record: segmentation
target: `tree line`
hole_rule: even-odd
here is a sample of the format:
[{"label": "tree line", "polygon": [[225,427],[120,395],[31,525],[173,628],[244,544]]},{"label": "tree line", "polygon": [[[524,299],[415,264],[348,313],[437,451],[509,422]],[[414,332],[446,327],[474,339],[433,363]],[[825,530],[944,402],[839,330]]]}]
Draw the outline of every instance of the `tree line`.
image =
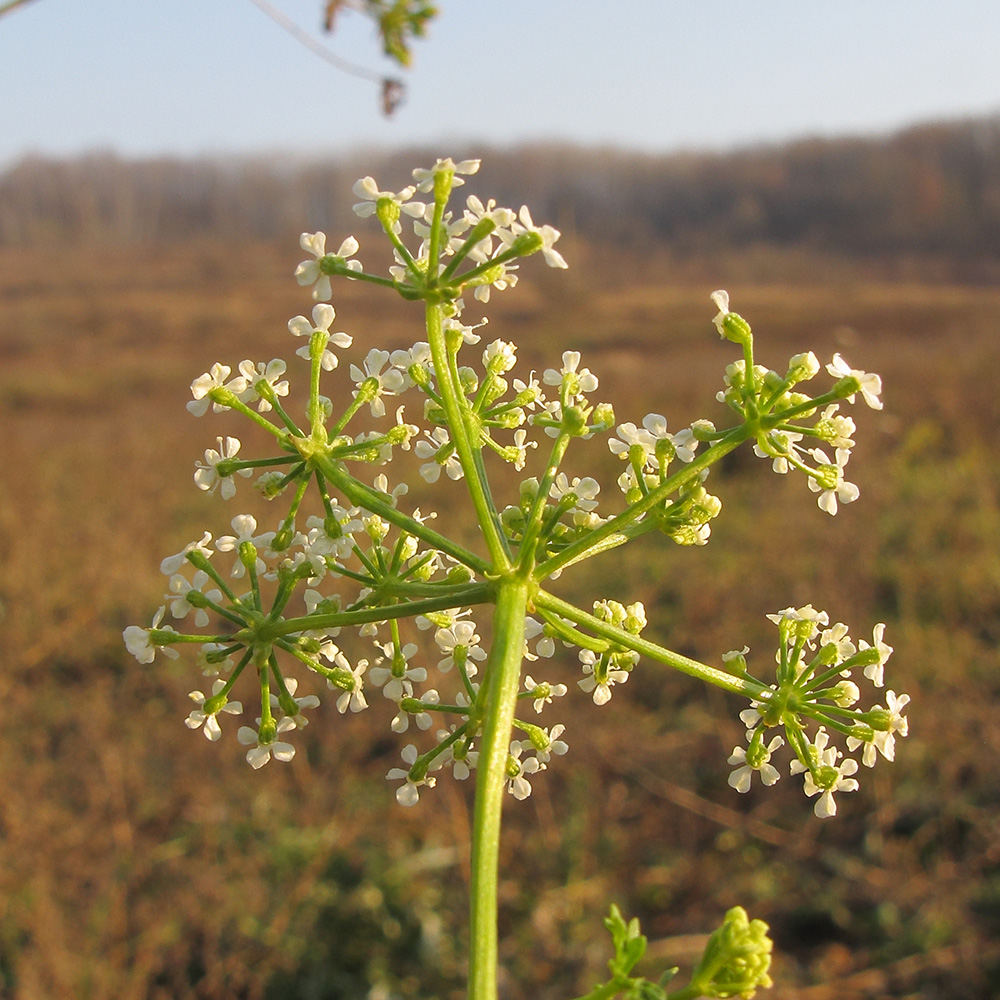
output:
[{"label": "tree line", "polygon": [[[995,261],[1000,254],[1000,116],[912,127],[886,137],[810,139],[719,154],[697,153],[653,154],[549,144],[500,149],[464,148],[446,151],[455,157],[482,156],[482,182],[469,188],[494,191],[502,204],[530,204],[535,219],[550,221],[581,239],[624,247],[642,241],[695,252],[750,245],[798,247],[844,255],[942,255],[958,261]],[[345,156],[327,161],[290,161],[275,157],[130,160],[105,152],[68,160],[27,157],[0,174],[0,245],[9,247],[186,241],[198,238],[274,241],[321,227],[340,233],[350,215],[354,179],[371,172],[383,187],[398,189],[407,183],[412,165],[432,161],[439,151],[410,149]]]}]

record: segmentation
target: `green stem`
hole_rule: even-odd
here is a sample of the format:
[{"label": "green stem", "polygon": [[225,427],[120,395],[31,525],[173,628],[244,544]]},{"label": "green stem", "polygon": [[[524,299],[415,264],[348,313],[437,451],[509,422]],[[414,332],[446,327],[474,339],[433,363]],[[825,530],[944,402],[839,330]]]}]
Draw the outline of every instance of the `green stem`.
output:
[{"label": "green stem", "polygon": [[516,706],[524,644],[524,626],[530,583],[522,576],[509,576],[499,583],[494,618],[494,640],[484,677],[487,693],[479,754],[472,840],[472,880],[471,884],[469,1000],[496,1000],[498,952],[497,927],[497,895],[501,815],[511,732]]},{"label": "green stem", "polygon": [[478,443],[471,440],[466,415],[467,405],[456,378],[452,375],[443,326],[442,306],[437,303],[428,301],[426,311],[426,325],[428,337],[448,424],[448,430],[464,473],[468,490],[495,570],[502,571],[509,568],[510,563],[504,540],[498,526],[498,518],[488,496],[476,457]]},{"label": "green stem", "polygon": [[542,580],[568,565],[586,558],[608,538],[621,533],[654,507],[661,503],[674,492],[695,479],[703,469],[707,468],[738,446],[751,435],[745,424],[730,429],[724,437],[665,481],[641,500],[537,567],[535,575],[537,580]]},{"label": "green stem", "polygon": [[534,596],[534,604],[538,609],[562,616],[621,646],[635,651],[654,660],[731,692],[755,699],[770,696],[770,689],[755,679],[747,676],[737,676],[696,661],[624,631],[585,612],[575,606],[540,589]]}]

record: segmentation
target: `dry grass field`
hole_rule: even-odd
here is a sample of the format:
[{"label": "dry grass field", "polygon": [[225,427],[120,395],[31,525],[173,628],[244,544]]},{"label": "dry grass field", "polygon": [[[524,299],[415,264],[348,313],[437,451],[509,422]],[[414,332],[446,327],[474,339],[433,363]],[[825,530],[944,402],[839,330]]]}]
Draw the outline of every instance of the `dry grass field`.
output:
[{"label": "dry grass field", "polygon": [[[684,965],[727,907],[739,902],[770,923],[777,947],[773,1000],[987,1000],[1000,994],[1000,657],[999,290],[878,278],[862,265],[755,258],[680,263],[663,258],[637,269],[577,246],[565,276],[526,265],[521,286],[491,301],[489,333],[518,342],[524,369],[549,367],[564,348],[580,349],[621,421],[663,411],[674,428],[720,411],[714,397],[732,349],[715,335],[708,293],[721,284],[754,327],[760,360],[776,367],[804,348],[883,374],[885,410],[856,412],[860,438],[851,470],[863,497],[831,520],[798,478],[778,478],[748,452],[726,464],[711,481],[726,506],[706,549],[679,549],[667,540],[613,557],[567,585],[580,598],[627,595],[646,602],[653,638],[710,662],[747,641],[762,664],[774,647],[766,612],[811,601],[862,635],[881,620],[894,647],[887,686],[911,693],[911,732],[892,765],[870,771],[835,820],[818,822],[796,782],[738,797],[726,784],[726,758],[741,734],[736,700],[646,664],[602,712],[579,694],[563,712],[572,753],[536,783],[531,800],[507,804],[503,892],[505,996],[554,1000],[587,991],[608,958],[600,921],[610,901],[641,917],[653,960]],[[291,278],[298,249],[201,245],[0,253],[0,997],[16,1000],[183,1000],[461,997],[469,789],[445,780],[413,810],[398,809],[383,775],[399,758],[386,707],[344,718],[324,704],[292,763],[251,772],[232,738],[212,746],[182,725],[201,675],[185,660],[140,666],[121,647],[122,628],[147,621],[165,589],[158,562],[206,529],[222,534],[240,508],[197,491],[192,463],[235,423],[185,413],[189,382],[213,362],[291,355],[285,322],[310,304]],[[419,313],[350,285],[336,290],[337,327],[354,335],[358,353],[419,340]],[[610,475],[616,470],[603,442],[591,443],[591,461]],[[551,671],[572,686],[577,666],[569,660]]]}]

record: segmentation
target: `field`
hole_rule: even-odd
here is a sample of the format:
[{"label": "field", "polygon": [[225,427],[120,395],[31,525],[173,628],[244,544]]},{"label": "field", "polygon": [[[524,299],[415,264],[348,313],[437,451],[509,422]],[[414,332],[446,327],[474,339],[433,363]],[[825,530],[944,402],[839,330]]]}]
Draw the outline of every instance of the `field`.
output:
[{"label": "field", "polygon": [[[666,539],[611,558],[572,583],[576,597],[644,600],[653,638],[710,663],[746,642],[761,665],[775,648],[766,613],[810,601],[863,636],[880,620],[894,649],[886,686],[911,693],[910,730],[894,765],[875,768],[833,821],[816,821],[797,781],[738,797],[726,784],[726,758],[741,736],[737,700],[647,664],[600,712],[580,692],[562,712],[572,752],[505,813],[503,904],[505,997],[567,1000],[600,979],[607,956],[600,920],[611,900],[642,919],[656,963],[686,965],[726,908],[737,903],[770,923],[776,944],[774,1000],[986,999],[1000,994],[1000,723],[1000,504],[999,289],[892,279],[857,263],[772,256],[637,263],[569,245],[566,275],[527,265],[520,286],[490,302],[488,334],[517,342],[523,371],[550,367],[565,348],[580,349],[621,421],[661,411],[675,428],[722,413],[714,398],[733,348],[716,337],[708,293],[721,284],[754,327],[759,359],[777,368],[805,348],[883,374],[885,410],[856,412],[860,439],[850,471],[863,496],[831,520],[797,477],[779,478],[747,451],[710,480],[725,506],[707,548],[679,549]],[[285,322],[310,304],[291,278],[299,251],[256,244],[236,250],[210,243],[0,252],[0,698],[0,998],[122,1000],[461,997],[469,789],[445,780],[410,811],[397,807],[383,775],[399,761],[387,706],[344,718],[324,704],[292,763],[250,772],[233,738],[212,746],[182,725],[200,673],[186,660],[139,666],[121,647],[122,628],[149,620],[165,589],[158,562],[206,529],[224,534],[247,491],[227,505],[193,487],[193,462],[235,423],[185,413],[189,382],[213,363],[291,355]],[[358,350],[404,347],[422,336],[408,307],[349,285],[336,291],[337,327],[354,335]],[[576,474],[617,474],[605,444],[593,441]],[[550,672],[574,688],[577,665],[569,659]]]}]

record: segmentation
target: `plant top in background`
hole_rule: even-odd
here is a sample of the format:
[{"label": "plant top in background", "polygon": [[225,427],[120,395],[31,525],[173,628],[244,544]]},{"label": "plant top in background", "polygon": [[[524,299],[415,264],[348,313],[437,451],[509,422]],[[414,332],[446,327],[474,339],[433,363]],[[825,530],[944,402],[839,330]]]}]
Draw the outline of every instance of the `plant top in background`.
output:
[{"label": "plant top in background", "polygon": [[[540,724],[569,692],[547,661],[572,649],[580,664],[576,687],[604,706],[645,657],[745,698],[746,741],[729,756],[731,786],[745,793],[756,775],[767,786],[780,778],[775,756],[785,743],[818,817],[835,815],[837,794],[857,790],[859,766],[894,757],[895,737],[907,735],[906,695],[887,690],[884,701],[862,709],[861,679],[881,689],[890,648],[877,624],[870,641],[850,639],[848,627],[809,605],[769,614],[778,631],[775,675],[750,670],[745,646],[713,667],[642,638],[647,610],[623,594],[608,595],[585,610],[557,596],[558,578],[577,564],[655,532],[684,547],[706,544],[722,503],[705,489],[711,465],[747,442],[778,474],[801,473],[829,515],[859,496],[845,477],[856,425],[839,408],[857,397],[880,409],[878,376],[853,369],[837,354],[825,368],[834,383],[814,396],[802,390],[823,368],[811,352],[794,355],[782,371],[756,364],[752,332],[721,290],[713,293],[718,333],[739,348],[718,395],[731,414],[727,427],[703,419],[672,432],[660,413],[620,424],[578,351],[565,351],[556,367],[515,377],[516,346],[498,338],[483,345],[484,319],[470,320],[465,310],[517,284],[520,259],[537,254],[552,268],[565,268],[555,228],[472,195],[454,209],[451,196],[480,162],[444,160],[413,172],[413,183],[399,192],[382,190],[371,176],[357,182],[355,213],[379,221],[395,257],[387,276],[366,272],[350,235],[329,253],[324,233],[302,234],[298,283],[311,287],[316,306],[287,323],[309,383],[304,413],[295,418],[283,407],[290,388],[283,359],[214,365],[192,383],[191,413],[237,410],[273,443],[270,452],[247,458],[236,437],[219,438],[194,471],[197,487],[230,500],[248,478],[267,498],[285,500],[285,512],[265,531],[249,513],[231,518],[232,534],[204,535],[161,563],[169,591],[150,628],[126,628],[125,644],[142,664],[192,644],[211,690],[194,692],[187,725],[217,742],[229,715],[257,717],[235,732],[253,769],[294,758],[296,737],[330,689],[340,712],[365,710],[376,691],[389,703],[390,728],[404,738],[402,765],[387,772],[400,805],[412,806],[443,777],[476,781],[473,825],[469,996],[477,1000],[496,997],[498,853],[501,809],[506,793],[523,800],[574,739],[559,722]],[[610,979],[588,997],[674,998],[749,996],[768,980],[771,943],[764,925],[736,907],[713,935],[688,985],[677,991],[630,975],[645,945],[637,927],[613,910],[607,922],[615,948]],[[337,368],[354,338],[334,329],[333,280],[362,281],[423,305],[425,338],[392,353],[372,346],[350,362],[351,398],[332,399],[321,391],[323,374]],[[400,450],[416,452],[422,479],[464,493],[481,535],[475,549],[446,534],[432,512],[407,505],[407,484],[389,481],[385,469]],[[603,436],[623,469],[605,507],[598,479],[564,470],[570,447]],[[181,634],[163,620],[170,617],[207,629],[213,616],[223,623],[213,631]]]}]

